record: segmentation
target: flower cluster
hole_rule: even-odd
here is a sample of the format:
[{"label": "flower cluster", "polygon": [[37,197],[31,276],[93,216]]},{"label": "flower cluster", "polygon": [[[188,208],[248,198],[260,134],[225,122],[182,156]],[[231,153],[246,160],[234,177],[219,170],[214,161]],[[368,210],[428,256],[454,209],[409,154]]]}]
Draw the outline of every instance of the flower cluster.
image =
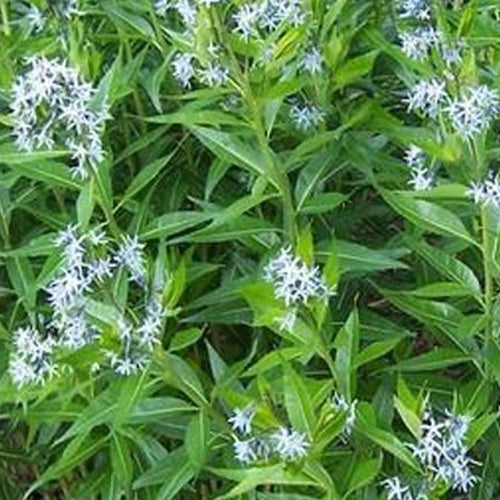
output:
[{"label": "flower cluster", "polygon": [[53,351],[56,341],[50,336],[43,337],[39,331],[31,327],[18,329],[14,334],[13,342],[14,350],[11,354],[9,362],[9,372],[14,384],[20,387],[31,384],[42,384],[47,378],[51,378],[57,373],[58,367],[54,362],[52,357]]},{"label": "flower cluster", "polygon": [[446,110],[452,125],[456,132],[468,138],[472,137],[488,129],[494,119],[498,116],[500,109],[500,102],[499,97],[496,91],[492,90],[485,85],[465,87],[460,96],[451,100]]},{"label": "flower cluster", "polygon": [[149,360],[149,354],[155,346],[160,343],[159,336],[161,332],[165,313],[158,293],[149,300],[147,304],[139,325],[136,327],[130,322],[123,318],[118,322],[118,333],[121,343],[119,350],[107,350],[105,353],[115,373],[125,376],[128,376],[143,370]]},{"label": "flower cluster", "polygon": [[408,111],[420,111],[425,116],[436,119],[441,111],[447,117],[453,129],[459,134],[465,137],[470,138],[488,129],[494,119],[498,116],[500,109],[500,101],[497,93],[485,85],[469,86],[462,89],[458,96],[453,98],[446,92],[446,83],[435,78],[428,81],[422,81],[416,84],[409,92],[406,99],[408,106]]},{"label": "flower cluster", "polygon": [[309,267],[297,257],[293,257],[290,247],[282,249],[278,255],[268,263],[264,270],[264,278],[273,284],[276,297],[284,300],[286,306],[295,306],[301,303],[305,303],[312,298],[327,299],[332,293],[324,282],[317,267]]},{"label": "flower cluster", "polygon": [[[46,14],[50,12],[43,12],[37,5],[31,5],[27,8],[22,3],[19,8],[19,14],[27,24],[29,34],[35,33],[36,34],[41,33],[46,28],[49,23],[50,19]],[[77,0],[60,0],[56,3],[55,10],[62,18],[67,20],[80,13]]]},{"label": "flower cluster", "polygon": [[344,440],[351,436],[355,425],[356,419],[356,412],[357,400],[355,400],[350,403],[339,393],[335,393],[332,399],[332,406],[336,411],[344,413],[346,416],[346,420],[342,432],[342,436]]},{"label": "flower cluster", "polygon": [[500,174],[491,171],[486,179],[482,182],[473,182],[467,192],[467,193],[474,201],[477,205],[492,205],[497,208],[500,208]]},{"label": "flower cluster", "polygon": [[[61,345],[69,349],[79,349],[95,339],[96,331],[88,322],[85,315],[85,306],[86,294],[95,282],[111,276],[112,270],[112,261],[105,255],[107,239],[101,231],[95,230],[86,235],[80,235],[75,226],[69,226],[57,236],[56,243],[63,255],[63,260],[58,273],[46,288],[49,303],[53,311],[51,323],[51,327],[59,333],[59,341]],[[88,259],[89,254],[102,255],[102,258],[96,258]]]},{"label": "flower cluster", "polygon": [[405,31],[400,33],[401,47],[402,51],[409,57],[416,60],[423,60],[427,58],[432,48],[436,43],[439,37],[433,27],[419,27],[412,30]]},{"label": "flower cluster", "polygon": [[434,28],[430,23],[432,20],[432,14],[429,0],[401,0],[399,14],[399,18],[406,23],[410,22],[411,26],[400,33],[401,49],[411,59],[422,61],[427,59],[432,51],[435,50],[441,60],[445,62],[447,68],[460,62],[462,58],[462,51],[464,47],[463,41],[459,39],[454,41],[448,40],[444,33]]},{"label": "flower cluster", "polygon": [[[89,320],[86,310],[88,301],[94,298],[98,290],[120,269],[128,271],[131,280],[140,285],[142,293],[146,294],[147,275],[143,255],[143,247],[136,238],[125,236],[115,250],[110,249],[109,237],[97,228],[81,234],[76,226],[69,226],[57,236],[55,243],[61,250],[63,258],[57,273],[46,288],[48,302],[51,307],[52,315],[45,328],[51,333],[43,341],[41,334],[33,328],[20,330],[15,344],[17,349],[11,360],[10,372],[15,384],[42,383],[55,372],[53,357],[55,347],[73,350],[79,349],[99,339],[102,333]],[[104,352],[116,374],[129,375],[143,369],[148,360],[148,354],[159,341],[165,314],[159,290],[148,293],[144,311],[137,326],[128,321],[124,314],[118,321],[117,327],[120,346],[115,351],[107,348]]]},{"label": "flower cluster", "polygon": [[57,59],[50,60],[43,57],[34,57],[29,59],[30,69],[22,75],[18,77],[12,88],[11,114],[13,122],[13,132],[17,147],[24,151],[32,151],[38,149],[53,149],[60,144],[65,146],[72,153],[72,174],[85,179],[89,174],[89,168],[94,169],[102,162],[104,155],[101,137],[105,121],[109,116],[105,106],[101,109],[94,109],[92,100],[95,92],[91,85],[83,81],[77,71]]},{"label": "flower cluster", "polygon": [[428,0],[401,0],[398,6],[400,11],[399,14],[400,18],[405,19],[415,19],[421,21],[427,21],[431,19],[431,14],[430,5]]},{"label": "flower cluster", "polygon": [[289,115],[295,127],[299,130],[306,131],[316,127],[322,122],[324,121],[324,113],[316,106],[306,103],[302,104],[297,102],[292,104]]},{"label": "flower cluster", "polygon": [[380,484],[384,487],[386,494],[388,500],[428,500],[429,498],[428,492],[425,483],[421,483],[416,485],[410,485],[402,482],[399,477],[395,476],[383,480]]},{"label": "flower cluster", "polygon": [[417,146],[411,145],[405,154],[405,161],[410,170],[410,178],[408,183],[415,191],[426,190],[432,187],[434,180],[434,176],[425,165],[425,153],[419,148]]},{"label": "flower cluster", "polygon": [[262,30],[265,33],[272,33],[284,25],[288,24],[295,27],[303,24],[306,18],[306,14],[300,0],[273,0],[257,3],[249,3],[241,5],[233,15],[234,31],[247,42],[252,36],[257,38]]},{"label": "flower cluster", "polygon": [[471,471],[470,466],[477,463],[468,456],[465,441],[466,434],[471,420],[468,416],[447,414],[446,418],[440,419],[434,418],[431,412],[427,410],[420,428],[421,435],[417,445],[409,445],[414,455],[430,473],[434,481],[442,480],[453,489],[466,493],[473,487],[477,480]]},{"label": "flower cluster", "polygon": [[253,435],[252,422],[255,412],[251,406],[241,409],[237,408],[232,416],[228,420],[232,427],[232,429],[242,435],[242,440],[238,437],[234,437],[233,448],[236,460],[244,464],[247,464],[259,460],[267,460],[274,456],[283,461],[296,461],[306,456],[310,444],[306,435],[292,428],[282,427],[270,433],[259,435]]},{"label": "flower cluster", "polygon": [[[179,21],[184,31],[177,34],[185,43],[174,53],[171,64],[172,73],[176,81],[185,89],[190,89],[196,84],[216,88],[230,85],[235,89],[239,89],[240,72],[231,70],[238,61],[236,54],[231,54],[230,46],[223,47],[213,42],[219,38],[215,32],[207,35],[210,41],[201,47],[196,40],[197,28],[203,18],[202,8],[219,4],[218,0],[202,0],[198,1],[184,0],[177,2],[158,0],[155,4],[156,13],[160,16],[171,20],[174,24]],[[256,49],[250,57],[258,67],[265,66],[273,61],[278,38],[286,34],[287,30],[303,24],[307,17],[307,11],[302,0],[266,0],[253,2],[245,2],[233,8],[225,9],[218,12],[222,24],[244,42],[254,41]],[[307,40],[299,47],[295,58],[281,65],[283,78],[288,78],[297,72],[314,76],[322,73],[324,60],[322,53],[313,43],[314,35],[308,34]],[[307,131],[315,127],[324,120],[324,113],[311,102],[303,98],[292,102],[289,116],[297,129]],[[247,59],[241,69],[245,71],[249,66]]]},{"label": "flower cluster", "polygon": [[41,11],[37,6],[31,6],[25,14],[25,18],[28,23],[29,31],[37,33],[43,30],[45,26],[45,20]]}]

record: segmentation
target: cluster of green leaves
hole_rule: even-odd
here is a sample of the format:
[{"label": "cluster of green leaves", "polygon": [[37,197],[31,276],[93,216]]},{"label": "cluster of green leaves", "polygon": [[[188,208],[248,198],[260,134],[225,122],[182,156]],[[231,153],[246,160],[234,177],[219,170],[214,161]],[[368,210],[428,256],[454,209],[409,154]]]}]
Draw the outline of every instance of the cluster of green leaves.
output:
[{"label": "cluster of green leaves", "polygon": [[[58,13],[57,2],[0,1],[0,301],[0,486],[2,498],[193,498],[326,499],[382,497],[381,480],[396,475],[418,479],[426,474],[405,443],[418,441],[425,403],[472,417],[467,446],[481,464],[474,470],[480,481],[469,498],[496,499],[500,491],[500,429],[497,418],[500,377],[500,209],[492,205],[478,208],[466,193],[468,183],[500,165],[500,151],[494,128],[473,141],[409,120],[400,97],[409,84],[432,74],[431,64],[409,60],[397,46],[393,1],[308,0],[324,63],[323,74],[280,79],[278,70],[307,40],[307,29],[291,30],[268,73],[246,65],[246,44],[228,33],[224,43],[241,68],[239,87],[181,89],[172,76],[171,62],[180,42],[148,1],[106,0],[80,2],[81,15],[68,19]],[[103,223],[114,236],[137,234],[151,260],[168,275],[163,295],[169,313],[160,345],[144,373],[124,378],[106,370],[94,375],[80,368],[97,354],[87,348],[67,356],[71,369],[41,386],[18,389],[10,381],[8,366],[12,332],[47,312],[43,290],[61,262],[53,237],[70,223],[83,229]],[[9,91],[26,58],[35,54],[64,58],[97,86],[99,95],[109,103],[112,117],[105,127],[106,161],[84,182],[71,176],[67,151],[18,152],[10,135]],[[444,29],[473,47],[463,62],[461,79],[500,87],[500,12],[495,0],[433,2]],[[292,329],[279,328],[286,307],[262,278],[262,265],[286,244],[308,265],[319,264],[329,285],[337,291],[328,304],[312,302],[302,308]],[[287,424],[305,433],[312,446],[301,462],[243,465],[234,459],[229,418],[234,408],[255,407],[254,426],[265,432]],[[412,143],[419,146],[440,165],[443,177],[435,188],[409,192],[402,151]],[[290,95],[312,91],[327,117],[317,131],[297,132],[287,116]],[[113,326],[117,311],[127,303],[123,276],[117,276],[108,297],[89,305],[88,317]],[[330,404],[334,391],[356,406],[356,421],[351,437],[344,437],[345,415]],[[29,3],[37,6],[50,21],[39,34],[28,31],[22,13]],[[241,104],[233,111],[221,106],[233,94]],[[443,483],[431,493],[437,498],[452,494]]]}]

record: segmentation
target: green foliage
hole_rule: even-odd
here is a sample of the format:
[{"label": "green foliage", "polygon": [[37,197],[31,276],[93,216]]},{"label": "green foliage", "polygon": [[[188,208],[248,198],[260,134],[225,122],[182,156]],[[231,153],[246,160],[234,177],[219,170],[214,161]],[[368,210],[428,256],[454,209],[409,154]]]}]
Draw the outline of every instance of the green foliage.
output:
[{"label": "green foliage", "polygon": [[[189,1],[198,10],[193,26],[187,26],[178,2],[132,1],[0,0],[0,498],[151,499],[386,499],[385,481],[397,476],[415,492],[424,484],[427,498],[454,498],[459,491],[419,458],[414,446],[422,441],[430,409],[437,420],[459,415],[468,417],[463,440],[476,481],[465,497],[484,500],[500,497],[500,432],[498,413],[500,374],[500,227],[498,109],[489,108],[489,124],[470,136],[457,130],[447,107],[471,86],[485,85],[500,93],[500,11],[497,1],[430,1],[428,23],[442,33],[423,58],[413,59],[402,49],[399,35],[422,24],[415,16],[403,17],[399,2],[380,0],[298,0],[306,16],[298,23],[283,18],[272,30],[255,25],[247,38],[237,31],[237,12],[245,5],[289,2]],[[65,62],[94,88],[89,110],[110,109],[99,135],[105,156],[82,177],[76,176],[72,142],[56,137],[53,146],[23,150],[14,136],[13,87],[36,55]],[[80,310],[95,338],[73,350],[61,342],[48,290],[63,268],[65,246],[55,239],[69,225],[86,235],[104,229],[110,241],[93,249],[92,259],[115,258],[110,275],[86,288]],[[40,332],[43,339],[54,339],[57,370],[36,383],[17,384],[13,372],[18,331],[24,327]],[[137,336],[153,302],[158,331],[150,347],[139,346],[146,359],[126,376],[116,371],[121,345],[130,356],[123,320]],[[316,280],[315,291],[302,300],[280,295],[271,266],[287,249],[298,270]],[[409,114],[404,96],[416,84],[433,78],[447,81],[448,100],[434,116],[417,107]],[[142,245],[143,282],[114,256],[127,234]],[[413,146],[420,148],[430,184],[411,191],[414,169],[404,152]],[[278,432],[296,432],[303,438],[304,450],[288,456],[276,444]],[[186,86],[174,75],[177,56],[190,53],[195,70]],[[317,121],[302,127],[294,114],[302,106],[318,110]],[[239,411],[249,411],[252,430],[248,433],[229,420]],[[320,54],[319,70],[308,72],[302,58],[313,48]],[[214,65],[227,72],[221,84],[212,84],[203,72]],[[438,45],[445,41],[460,52],[459,60],[449,63]],[[248,440],[255,456],[238,461],[237,445]],[[473,182],[483,186],[476,201],[469,190]],[[44,119],[45,110],[37,108],[34,119]]]}]

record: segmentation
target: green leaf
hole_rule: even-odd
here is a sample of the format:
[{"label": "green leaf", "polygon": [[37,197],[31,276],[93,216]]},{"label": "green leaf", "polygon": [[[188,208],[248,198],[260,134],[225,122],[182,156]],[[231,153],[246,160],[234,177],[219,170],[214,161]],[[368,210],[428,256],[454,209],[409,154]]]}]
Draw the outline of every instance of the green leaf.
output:
[{"label": "green leaf", "polygon": [[248,169],[253,173],[264,177],[272,184],[280,190],[281,185],[281,181],[274,167],[266,158],[263,152],[258,147],[251,147],[231,134],[203,127],[191,127],[195,135],[212,151],[223,160],[228,160],[241,167]]},{"label": "green leaf", "polygon": [[394,337],[382,341],[374,342],[367,347],[363,350],[355,357],[354,364],[356,368],[372,361],[378,358],[383,356],[392,350],[401,342],[402,338]]},{"label": "green leaf", "polygon": [[133,475],[133,465],[130,453],[130,450],[124,437],[121,436],[114,432],[111,432],[111,444],[110,449],[112,468],[113,466],[113,472],[117,477],[120,483],[124,488],[128,488],[131,483]]},{"label": "green leaf", "polygon": [[81,230],[85,231],[88,227],[94,208],[95,203],[94,190],[94,183],[93,179],[89,179],[84,185],[81,190],[76,203],[77,215],[78,223]]},{"label": "green leaf", "polygon": [[290,422],[294,427],[307,434],[311,438],[313,434],[315,420],[312,402],[305,384],[299,374],[298,375],[288,363],[284,363],[284,390],[285,404]]},{"label": "green leaf", "polygon": [[201,470],[205,464],[209,453],[209,422],[204,410],[200,410],[198,414],[192,417],[189,422],[187,428],[184,442],[187,450],[188,457],[191,463],[196,470]]},{"label": "green leaf", "polygon": [[174,336],[171,341],[169,349],[171,352],[181,350],[197,342],[203,334],[203,330],[199,328],[193,327],[176,332]]},{"label": "green leaf", "polygon": [[394,395],[394,405],[396,409],[402,420],[413,435],[415,439],[420,439],[420,430],[421,422],[419,416],[400,399]]},{"label": "green leaf", "polygon": [[58,444],[74,436],[87,434],[95,427],[110,422],[113,418],[116,407],[114,399],[108,391],[104,391],[89,403],[89,404],[77,419],[55,443]]},{"label": "green leaf", "polygon": [[338,390],[348,401],[352,401],[356,393],[356,371],[355,358],[358,352],[359,346],[359,321],[357,309],[353,309],[344,325],[337,334],[334,344],[336,351],[335,364]]},{"label": "green leaf", "polygon": [[409,466],[416,471],[419,472],[420,468],[418,463],[409,450],[396,436],[395,434],[379,428],[366,418],[364,405],[360,404],[356,422],[356,428],[359,432]]},{"label": "green leaf", "polygon": [[35,277],[29,261],[26,257],[15,256],[6,258],[5,263],[8,275],[13,287],[20,299],[22,299],[27,310],[30,311],[34,310],[36,303],[36,294]]},{"label": "green leaf", "polygon": [[452,297],[469,296],[472,292],[458,283],[444,282],[439,282],[423,286],[411,291],[403,292],[421,298],[429,298]]},{"label": "green leaf", "polygon": [[348,197],[339,193],[322,193],[311,198],[304,203],[302,207],[301,212],[307,214],[318,214],[327,212],[332,210],[345,201]]},{"label": "green leaf", "polygon": [[472,360],[469,356],[464,355],[463,351],[453,348],[438,348],[426,353],[400,362],[393,368],[396,370],[408,372],[431,371],[435,371]]},{"label": "green leaf", "polygon": [[30,494],[43,485],[50,481],[63,477],[72,471],[81,464],[94,455],[104,447],[107,441],[107,437],[97,439],[82,433],[67,445],[62,455],[56,463],[48,467],[39,478],[34,482],[26,493],[24,498],[28,498]]},{"label": "green leaf", "polygon": [[145,240],[168,237],[199,225],[211,219],[212,215],[200,212],[181,211],[179,212],[173,212],[165,214],[153,220],[141,234],[141,239]]},{"label": "green leaf", "polygon": [[201,125],[232,125],[240,128],[248,128],[247,124],[236,118],[231,114],[216,110],[210,110],[190,108],[186,106],[184,109],[172,113],[153,116],[145,118],[145,121],[162,124],[182,124],[186,126]]},{"label": "green leaf", "polygon": [[162,485],[156,497],[156,500],[160,499],[165,500],[171,499],[195,476],[196,471],[188,458],[184,445],[174,450],[166,457],[144,473],[133,484],[134,489],[142,488],[154,485]]},{"label": "green leaf", "polygon": [[104,2],[101,2],[100,6],[110,17],[112,19],[116,21],[122,22],[137,31],[147,39],[151,39],[155,38],[155,33],[151,25],[144,18],[125,9],[111,1]]},{"label": "green leaf", "polygon": [[26,164],[41,163],[42,161],[68,155],[67,151],[60,150],[46,151],[38,151],[26,152],[20,151],[12,145],[8,144],[2,144],[0,147],[0,163],[12,166],[20,164]]},{"label": "green leaf", "polygon": [[382,457],[380,454],[379,458],[362,460],[363,461],[357,461],[349,481],[345,497],[347,497],[355,491],[365,486],[372,484],[376,478],[382,466]]},{"label": "green leaf", "polygon": [[379,51],[375,50],[354,58],[350,59],[334,72],[334,80],[337,88],[342,88],[364,76],[371,71],[378,55]]},{"label": "green leaf", "polygon": [[152,181],[155,181],[164,168],[168,165],[171,159],[175,156],[175,152],[169,154],[150,163],[140,170],[136,177],[132,181],[123,195],[120,204],[123,204],[125,200],[129,199],[139,192]]},{"label": "green leaf", "polygon": [[412,223],[428,231],[439,234],[458,237],[474,245],[477,245],[476,241],[469,233],[459,218],[452,212],[436,204],[427,201],[417,200],[411,196],[404,192],[395,192],[383,191],[384,198],[391,207]]},{"label": "green leaf", "polygon": [[60,163],[45,161],[39,161],[35,163],[12,163],[8,165],[19,174],[27,178],[46,183],[48,186],[52,187],[59,186],[65,188],[77,190],[81,188],[81,183],[73,177],[68,167]]},{"label": "green leaf", "polygon": [[267,484],[271,485],[296,486],[314,486],[318,483],[305,474],[299,471],[295,471],[285,468],[285,464],[278,464],[276,465],[257,467],[248,467],[244,469],[228,469],[210,468],[209,471],[220,477],[234,481],[238,481],[238,485],[233,488],[227,493],[216,498],[216,500],[223,500],[237,497],[247,492],[255,490],[256,486]]},{"label": "green leaf", "polygon": [[483,435],[490,427],[494,423],[498,420],[499,414],[498,412],[483,415],[478,418],[474,419],[469,426],[466,437],[466,441],[467,449],[471,449]]},{"label": "green leaf", "polygon": [[183,400],[178,398],[165,396],[165,397],[146,398],[140,401],[134,408],[129,418],[128,424],[137,425],[149,423],[154,423],[173,416],[192,413],[197,409]]},{"label": "green leaf", "polygon": [[131,376],[122,381],[121,388],[117,401],[115,418],[113,424],[118,427],[122,425],[131,415],[135,406],[141,398],[146,384],[148,371],[144,370],[139,374]]},{"label": "green leaf", "polygon": [[264,372],[277,366],[283,363],[283,360],[288,361],[306,355],[310,350],[306,347],[290,347],[275,350],[264,355],[254,364],[243,373],[243,377],[249,377],[264,373]]},{"label": "green leaf", "polygon": [[[374,272],[389,269],[407,269],[407,265],[391,257],[386,251],[380,250],[374,250],[359,244],[337,239],[335,242],[335,247],[338,255],[340,272],[350,272],[361,273]],[[331,241],[324,241],[318,245],[317,258],[322,261],[326,260],[330,253]]]},{"label": "green leaf", "polygon": [[246,216],[240,216],[234,220],[225,224],[205,228],[185,236],[180,236],[170,242],[170,244],[177,244],[182,242],[197,243],[210,243],[230,241],[248,237],[258,241],[261,233],[271,233],[279,231],[278,227],[263,219],[259,219]]},{"label": "green leaf", "polygon": [[454,281],[475,295],[481,294],[481,287],[479,282],[473,271],[465,264],[451,255],[440,249],[429,245],[425,241],[407,236],[403,239],[412,250],[413,250],[433,267],[443,275]]},{"label": "green leaf", "polygon": [[182,359],[170,353],[158,353],[158,360],[161,364],[162,369],[161,373],[165,382],[170,385],[177,388],[183,392],[193,401],[200,406],[207,405],[207,400],[204,393],[203,387],[198,377],[192,368]]}]

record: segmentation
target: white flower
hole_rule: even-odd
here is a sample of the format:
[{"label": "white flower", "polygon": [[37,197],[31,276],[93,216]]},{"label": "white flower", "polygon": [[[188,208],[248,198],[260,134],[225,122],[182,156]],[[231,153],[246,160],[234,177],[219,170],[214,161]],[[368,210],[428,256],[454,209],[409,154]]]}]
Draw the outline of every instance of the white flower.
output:
[{"label": "white flower", "polygon": [[341,412],[346,415],[346,420],[342,432],[344,439],[351,435],[355,425],[356,419],[356,412],[357,400],[355,400],[350,403],[339,393],[334,393],[332,401],[332,405],[336,410]]},{"label": "white flower", "polygon": [[120,357],[113,353],[107,353],[110,360],[110,364],[116,374],[123,376],[130,376],[144,370],[147,363],[147,359],[143,356],[134,358],[126,356]]},{"label": "white flower", "polygon": [[172,6],[170,0],[156,0],[154,3],[154,8],[155,12],[158,16],[162,17],[166,16],[167,12]]},{"label": "white flower", "polygon": [[452,66],[451,65],[460,63],[462,59],[462,52],[464,48],[465,44],[460,38],[458,41],[450,43],[442,39],[439,48],[443,59],[448,67]]},{"label": "white flower", "polygon": [[261,14],[261,8],[256,4],[243,4],[233,15],[233,20],[235,24],[234,31],[240,35],[245,41],[248,41],[250,37],[255,35],[257,32],[257,27]]},{"label": "white flower", "polygon": [[233,445],[235,457],[238,461],[242,463],[247,464],[257,459],[257,455],[254,448],[255,443],[254,439],[245,440],[241,440],[235,439]]},{"label": "white flower", "polygon": [[317,267],[309,267],[297,258],[292,255],[290,248],[285,248],[280,251],[279,255],[270,261],[264,270],[264,278],[273,284],[275,296],[278,298],[283,299],[287,307],[293,304],[304,303],[313,297],[323,299],[327,298],[332,293],[322,280]]},{"label": "white flower", "polygon": [[12,87],[11,112],[15,142],[18,148],[25,151],[44,148],[52,149],[58,144],[64,144],[70,151],[74,164],[72,170],[73,175],[85,178],[89,176],[88,168],[95,169],[102,160],[104,155],[101,138],[105,120],[110,117],[106,105],[99,110],[93,109],[92,100],[94,91],[91,85],[82,81],[77,71],[56,59],[50,60],[40,57],[32,57],[28,61],[32,68],[18,78]]},{"label": "white flower", "polygon": [[416,191],[421,191],[430,189],[433,185],[434,181],[434,177],[432,173],[427,168],[423,167],[415,167],[410,172],[410,178],[407,183]]},{"label": "white flower", "polygon": [[409,486],[402,484],[400,479],[396,476],[387,479],[381,482],[381,484],[386,490],[388,500],[405,500],[412,499],[412,497]]},{"label": "white flower", "polygon": [[79,15],[80,11],[78,9],[78,0],[66,0],[63,5],[61,11],[63,16],[67,18],[68,19],[75,15]]},{"label": "white flower", "polygon": [[485,185],[480,182],[472,182],[466,192],[467,195],[473,199],[476,204],[481,205],[486,202],[487,198],[486,199],[486,194]]},{"label": "white flower", "polygon": [[419,167],[423,167],[424,165],[425,155],[422,149],[414,145],[410,145],[410,148],[406,150],[405,155],[405,162],[409,168]]},{"label": "white flower", "polygon": [[61,273],[47,286],[46,290],[49,296],[48,301],[57,313],[65,318],[69,310],[79,307],[83,300],[83,294],[89,287],[89,283],[86,277],[76,272],[63,268]]},{"label": "white flower", "polygon": [[255,414],[255,412],[252,406],[248,406],[244,409],[236,408],[234,411],[234,415],[227,420],[232,425],[232,429],[237,431],[243,434],[251,434],[252,430],[251,422]]},{"label": "white flower", "polygon": [[429,3],[427,0],[400,0],[399,4],[400,12],[399,16],[403,19],[416,19],[420,21],[428,21],[431,17],[431,13]]},{"label": "white flower", "polygon": [[128,235],[123,236],[121,244],[117,250],[113,261],[118,265],[126,267],[130,271],[131,279],[141,286],[145,286],[146,272],[143,253],[144,244],[139,243],[138,236],[131,237]]},{"label": "white flower", "polygon": [[155,344],[159,344],[160,342],[159,336],[162,330],[163,322],[166,312],[161,302],[161,297],[149,301],[146,307],[145,313],[137,330],[139,337],[139,343],[145,346],[149,350],[151,350]]},{"label": "white flower", "polygon": [[194,55],[187,53],[178,53],[174,58],[172,62],[173,72],[174,76],[179,83],[185,88],[191,88],[191,81],[194,77],[196,73],[193,63]]},{"label": "white flower", "polygon": [[285,427],[282,427],[271,435],[271,440],[274,445],[274,451],[279,454],[280,458],[283,460],[288,460],[292,461],[300,459],[306,456],[310,444],[305,434],[301,433],[294,429],[289,429]]},{"label": "white flower", "polygon": [[89,242],[94,246],[102,246],[106,245],[109,241],[107,236],[105,232],[99,229],[95,228],[89,231],[86,236]]},{"label": "white flower", "polygon": [[197,13],[196,5],[189,0],[177,0],[173,6],[173,8],[177,11],[183,22],[188,29],[193,30],[195,26]]},{"label": "white flower", "polygon": [[410,445],[414,455],[431,474],[435,480],[441,479],[452,488],[466,493],[473,487],[477,479],[471,472],[470,464],[478,464],[467,456],[467,449],[465,445],[465,439],[471,420],[468,416],[462,415],[456,416],[448,413],[446,419],[437,420],[427,411],[420,428],[420,439],[416,445]]},{"label": "white flower", "polygon": [[399,36],[402,44],[401,49],[409,58],[417,60],[423,60],[428,56],[429,52],[439,38],[435,30],[431,27],[420,27],[410,31],[402,32]]},{"label": "white flower", "polygon": [[101,282],[107,279],[112,277],[115,264],[110,256],[95,260],[88,265],[88,272],[91,279],[93,281]]},{"label": "white flower", "polygon": [[295,325],[297,317],[297,310],[294,308],[291,309],[286,311],[284,315],[280,320],[280,325],[279,327],[280,331],[292,331]]},{"label": "white flower", "polygon": [[59,340],[59,344],[69,349],[74,350],[79,349],[93,341],[97,336],[95,329],[88,324],[82,312],[78,312],[74,316],[68,317],[63,327],[60,328],[61,332],[61,336]]},{"label": "white flower", "polygon": [[42,31],[45,25],[45,20],[43,16],[41,11],[35,6],[31,6],[29,10],[28,10],[26,14],[26,18],[28,22],[30,31],[38,32]]},{"label": "white flower", "polygon": [[290,116],[296,128],[303,131],[306,131],[319,125],[324,119],[324,113],[317,107],[312,105],[295,103],[291,107],[290,112]]},{"label": "white flower", "polygon": [[470,138],[486,130],[494,119],[498,116],[500,100],[497,93],[486,86],[482,85],[483,86],[469,87],[463,90],[461,97],[453,99],[446,110],[454,129],[460,134],[468,138]]},{"label": "white flower", "polygon": [[11,353],[9,363],[9,373],[12,379],[13,383],[19,387],[32,384],[43,385],[47,379],[51,378],[57,374],[58,367],[53,360],[53,351],[55,343],[53,339],[49,336],[42,338],[41,334],[34,328],[28,327],[19,329],[14,332],[13,339],[14,351]]},{"label": "white flower", "polygon": [[229,79],[229,75],[228,71],[218,64],[213,62],[209,62],[206,66],[198,71],[198,74],[201,82],[211,87],[217,87],[222,85],[226,83]]},{"label": "white flower", "polygon": [[299,68],[311,74],[311,75],[320,74],[323,72],[323,58],[322,56],[316,47],[312,47],[302,55],[299,61]]},{"label": "white flower", "polygon": [[306,17],[301,0],[266,0],[263,4],[260,20],[260,26],[268,31],[273,31],[282,25],[286,23],[290,24],[292,26],[298,26],[304,23]]},{"label": "white flower", "polygon": [[422,81],[411,88],[405,101],[408,103],[408,111],[410,112],[416,110],[422,111],[427,117],[436,118],[441,108],[442,104],[446,103],[449,99],[446,90],[446,84],[436,79],[432,79],[427,81]]},{"label": "white flower", "polygon": [[200,4],[205,5],[203,6],[211,7],[211,6],[216,4],[220,2],[222,0],[198,0]]}]

